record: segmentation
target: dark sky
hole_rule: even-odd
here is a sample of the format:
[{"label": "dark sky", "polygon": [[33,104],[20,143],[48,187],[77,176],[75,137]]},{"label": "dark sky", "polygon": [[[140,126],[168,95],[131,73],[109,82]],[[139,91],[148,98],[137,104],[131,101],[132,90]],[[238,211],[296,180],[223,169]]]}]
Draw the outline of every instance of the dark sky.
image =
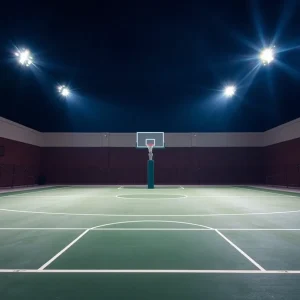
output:
[{"label": "dark sky", "polygon": [[[296,118],[300,116],[300,10],[299,1],[278,0],[248,1],[198,1],[98,1],[93,4],[83,1],[38,2],[18,1],[7,1],[1,4],[0,21],[0,48],[1,62],[0,75],[1,97],[0,115],[4,117],[41,131],[122,132],[149,131],[181,132],[262,131]],[[263,47],[271,45],[274,40],[278,52],[274,64],[253,69],[258,63],[257,56]],[[33,54],[37,66],[21,67],[13,56],[14,47],[27,47]],[[72,89],[72,96],[67,99],[60,98],[55,87],[60,83],[67,83]],[[222,97],[222,89],[226,83],[236,83],[237,95],[229,99]]]}]

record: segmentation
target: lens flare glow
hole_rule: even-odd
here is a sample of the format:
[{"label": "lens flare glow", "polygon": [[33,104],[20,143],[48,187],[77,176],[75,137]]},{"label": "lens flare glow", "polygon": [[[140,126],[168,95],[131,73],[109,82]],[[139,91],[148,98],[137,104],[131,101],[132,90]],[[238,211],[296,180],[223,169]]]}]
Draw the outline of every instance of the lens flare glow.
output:
[{"label": "lens flare glow", "polygon": [[22,65],[29,67],[32,63],[33,65],[33,57],[31,55],[30,51],[26,49],[21,49],[23,50],[18,50],[15,54],[18,58],[18,62]]},{"label": "lens flare glow", "polygon": [[232,85],[230,86],[226,86],[224,90],[224,95],[227,97],[231,97],[235,94],[236,90],[236,87]]},{"label": "lens flare glow", "polygon": [[60,85],[62,86],[58,86],[58,90],[61,95],[65,97],[69,96],[70,92],[70,90],[64,85]]},{"label": "lens flare glow", "polygon": [[268,65],[269,64],[274,60],[274,50],[271,48],[267,48],[263,50],[260,55],[260,59],[264,65]]}]

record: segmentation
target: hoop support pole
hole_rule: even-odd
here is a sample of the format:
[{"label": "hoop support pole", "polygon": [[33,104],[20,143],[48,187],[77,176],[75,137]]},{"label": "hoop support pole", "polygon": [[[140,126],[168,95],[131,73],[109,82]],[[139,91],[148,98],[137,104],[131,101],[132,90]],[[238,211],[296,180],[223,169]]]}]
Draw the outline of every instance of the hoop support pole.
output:
[{"label": "hoop support pole", "polygon": [[147,177],[148,185],[148,189],[154,189],[154,160],[148,160],[147,167]]}]

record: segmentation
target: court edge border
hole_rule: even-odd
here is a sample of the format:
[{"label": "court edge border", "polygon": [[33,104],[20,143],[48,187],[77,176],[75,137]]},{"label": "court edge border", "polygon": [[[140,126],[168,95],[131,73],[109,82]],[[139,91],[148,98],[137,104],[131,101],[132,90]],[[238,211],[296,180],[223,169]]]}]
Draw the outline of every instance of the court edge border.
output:
[{"label": "court edge border", "polygon": [[137,269],[133,270],[129,269],[76,269],[19,269],[0,269],[0,274],[3,273],[80,273],[102,273],[106,274],[110,273],[119,274],[127,274],[131,273],[136,274],[163,274],[161,273],[168,274],[269,274],[292,275],[290,274],[296,275],[300,275],[300,270],[200,270],[174,270],[170,269],[164,270],[156,269],[158,270],[144,269],[146,270],[141,269]]},{"label": "court edge border", "polygon": [[[71,243],[49,261],[43,266],[41,268],[32,270],[33,269],[0,269],[0,273],[187,273],[210,274],[214,273],[221,274],[258,274],[256,273],[263,274],[261,273],[270,274],[300,274],[300,270],[266,270],[259,266],[258,266],[260,270],[124,270],[116,270],[112,269],[108,270],[75,270],[54,269],[50,270],[48,269],[44,269],[47,265],[51,264],[54,260],[80,239],[80,238],[91,230],[95,230],[98,226],[100,227],[104,225],[99,225],[88,229],[79,236]],[[213,230],[219,234],[224,238],[217,229],[211,228],[198,224],[196,225],[201,226],[208,228],[205,230]],[[242,254],[251,261],[243,252],[242,250],[236,249]],[[228,242],[231,244],[233,243],[230,241]],[[225,238],[228,241],[226,237]]]},{"label": "court edge border", "polygon": [[214,230],[223,231],[300,231],[300,228],[211,228],[213,229],[207,228],[167,228],[169,227],[162,228],[156,227],[158,228],[135,228],[127,227],[129,228],[124,227],[102,228],[91,229],[87,227],[78,228],[78,227],[61,228],[59,227],[21,227],[23,228],[17,227],[0,227],[0,231],[11,230],[21,231],[32,230],[32,231],[37,230],[45,231],[49,230],[58,231],[80,231],[89,229],[89,231],[216,231]]}]

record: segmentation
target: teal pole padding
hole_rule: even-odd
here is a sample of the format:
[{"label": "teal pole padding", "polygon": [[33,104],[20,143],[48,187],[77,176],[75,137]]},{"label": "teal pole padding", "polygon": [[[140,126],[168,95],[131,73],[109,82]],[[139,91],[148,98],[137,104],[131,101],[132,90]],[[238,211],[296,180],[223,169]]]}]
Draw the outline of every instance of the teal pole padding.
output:
[{"label": "teal pole padding", "polygon": [[154,160],[148,160],[147,171],[148,187],[148,189],[154,189]]}]

